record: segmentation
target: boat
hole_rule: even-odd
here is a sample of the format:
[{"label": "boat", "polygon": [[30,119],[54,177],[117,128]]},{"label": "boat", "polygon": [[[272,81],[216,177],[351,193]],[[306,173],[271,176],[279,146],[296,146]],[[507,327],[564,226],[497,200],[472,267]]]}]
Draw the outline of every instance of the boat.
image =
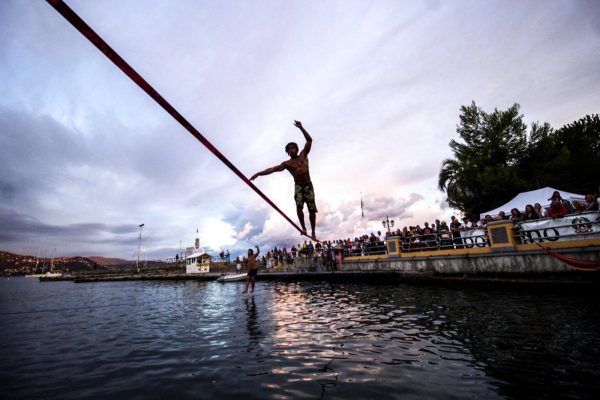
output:
[{"label": "boat", "polygon": [[25,275],[26,278],[39,278],[43,276],[44,276],[43,271],[43,267],[42,269],[42,273],[40,274],[34,272],[37,272],[37,268],[39,263],[39,258],[41,250],[41,248],[39,248],[38,251],[38,253],[36,257],[36,263],[34,269],[33,268],[34,273],[32,274]]},{"label": "boat", "polygon": [[50,266],[50,270],[44,273],[41,277],[48,278],[55,278],[60,277],[63,275],[62,271],[58,270],[54,270],[54,254],[56,250],[57,249],[54,249],[52,259],[51,257]]},{"label": "boat", "polygon": [[225,283],[227,282],[231,282],[244,281],[247,277],[247,273],[243,273],[241,274],[235,274],[223,275],[217,279],[217,282]]},{"label": "boat", "polygon": [[62,271],[58,270],[54,271],[49,271],[44,274],[39,275],[39,277],[49,278],[62,277],[63,275]]}]

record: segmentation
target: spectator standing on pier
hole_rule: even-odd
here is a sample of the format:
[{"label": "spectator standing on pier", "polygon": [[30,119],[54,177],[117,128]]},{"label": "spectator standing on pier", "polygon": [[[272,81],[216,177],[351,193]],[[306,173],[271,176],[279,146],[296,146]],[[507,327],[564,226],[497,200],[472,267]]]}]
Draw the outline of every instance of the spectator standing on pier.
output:
[{"label": "spectator standing on pier", "polygon": [[490,216],[492,215],[485,215],[485,223],[486,225],[493,221],[492,217]]},{"label": "spectator standing on pier", "polygon": [[585,196],[585,199],[587,203],[587,208],[586,206],[585,211],[598,211],[599,209],[599,204],[597,199],[593,194],[589,194]]},{"label": "spectator standing on pier", "polygon": [[558,191],[555,191],[552,196],[552,197],[547,200],[551,200],[550,207],[548,213],[548,217],[555,217],[564,216],[570,213],[569,204],[564,200],[563,200]]},{"label": "spectator standing on pier", "polygon": [[540,218],[538,214],[535,210],[533,206],[531,204],[527,204],[529,205],[526,205],[525,212],[523,216],[523,220],[536,220]]},{"label": "spectator standing on pier", "polygon": [[441,249],[452,248],[452,244],[451,235],[449,231],[449,227],[448,227],[446,222],[445,221],[441,221],[439,226],[439,230],[440,246]]},{"label": "spectator standing on pier", "polygon": [[245,290],[244,289],[243,293],[247,293],[250,285],[251,285],[251,292],[255,291],[254,290],[256,277],[257,277],[258,268],[257,266],[256,259],[260,253],[260,250],[258,246],[255,247],[257,251],[255,255],[252,249],[248,249],[248,253],[247,260],[248,271]]},{"label": "spectator standing on pier", "polygon": [[468,230],[470,227],[470,222],[468,217],[464,216],[462,219],[462,225],[461,230]]},{"label": "spectator standing on pier", "polygon": [[540,218],[543,218],[547,217],[547,211],[539,204],[541,203],[535,203],[534,206],[535,211],[536,211]]},{"label": "spectator standing on pier", "polygon": [[463,249],[464,247],[462,242],[461,233],[460,235],[461,224],[455,216],[451,216],[450,230],[452,233],[453,241],[456,249]]},{"label": "spectator standing on pier", "polygon": [[550,207],[548,212],[548,216],[551,217],[562,216],[570,214],[574,212],[574,208],[570,201],[563,199],[558,191],[555,191],[552,196],[552,197],[547,200],[551,200]]},{"label": "spectator standing on pier", "polygon": [[508,218],[505,214],[505,212],[504,211],[500,211],[496,217],[493,219],[497,221],[507,220]]},{"label": "spectator standing on pier", "polygon": [[511,220],[515,222],[519,222],[522,218],[522,214],[520,212],[517,208],[513,208],[512,210],[511,208],[511,214],[509,218]]}]

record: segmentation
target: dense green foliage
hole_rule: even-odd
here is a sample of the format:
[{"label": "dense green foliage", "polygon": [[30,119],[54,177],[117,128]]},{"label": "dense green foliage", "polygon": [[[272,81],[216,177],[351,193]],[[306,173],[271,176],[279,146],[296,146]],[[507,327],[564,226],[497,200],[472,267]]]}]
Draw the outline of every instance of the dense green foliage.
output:
[{"label": "dense green foliage", "polygon": [[555,131],[549,124],[532,123],[529,133],[520,112],[518,103],[503,111],[495,109],[492,113],[486,113],[473,102],[468,106],[462,106],[457,132],[461,140],[453,140],[449,143],[455,158],[445,160],[440,171],[438,183],[441,190],[447,193],[449,205],[460,210],[472,218],[477,218],[480,212],[500,206],[520,192],[548,186],[579,193],[595,193],[600,183],[600,119],[598,115],[587,116]]}]

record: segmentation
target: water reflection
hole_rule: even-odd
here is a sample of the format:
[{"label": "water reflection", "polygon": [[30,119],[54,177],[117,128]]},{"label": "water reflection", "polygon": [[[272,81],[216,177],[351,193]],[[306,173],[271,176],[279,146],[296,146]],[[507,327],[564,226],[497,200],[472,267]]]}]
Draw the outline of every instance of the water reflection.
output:
[{"label": "water reflection", "polygon": [[248,334],[249,340],[249,347],[252,348],[257,345],[262,334],[258,320],[256,303],[253,295],[251,296],[247,296],[244,298],[244,302],[246,310],[246,330]]},{"label": "water reflection", "polygon": [[[276,289],[277,296],[274,300],[275,335],[281,341],[274,346],[276,354],[302,366],[285,371],[292,381],[297,374],[298,379],[324,381],[334,378],[343,382],[379,385],[383,382],[426,381],[427,385],[418,389],[421,393],[433,396],[453,396],[468,386],[471,395],[483,396],[536,397],[557,394],[574,397],[594,391],[597,387],[600,341],[595,333],[600,327],[597,306],[582,298],[569,299],[552,295],[396,286],[385,286],[293,284]],[[339,373],[325,379],[320,376],[333,366]],[[317,368],[324,364],[329,368]],[[583,383],[583,387],[572,383]]]}]

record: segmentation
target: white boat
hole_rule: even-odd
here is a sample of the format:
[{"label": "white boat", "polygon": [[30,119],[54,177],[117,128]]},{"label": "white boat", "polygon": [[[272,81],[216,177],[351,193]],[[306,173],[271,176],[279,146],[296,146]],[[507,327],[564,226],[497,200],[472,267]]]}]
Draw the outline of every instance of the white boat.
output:
[{"label": "white boat", "polygon": [[247,275],[247,273],[241,273],[243,274],[223,275],[217,279],[217,282],[223,282],[221,283],[229,282],[242,281],[246,279]]},{"label": "white boat", "polygon": [[44,274],[40,275],[40,277],[47,277],[51,278],[56,277],[62,277],[63,275],[62,271],[57,270],[55,271],[49,271]]},{"label": "white boat", "polygon": [[63,275],[62,271],[58,270],[54,271],[54,256],[56,249],[56,247],[53,252],[51,261],[50,262],[50,270],[45,272],[42,276],[43,277],[47,278],[60,277]]}]

